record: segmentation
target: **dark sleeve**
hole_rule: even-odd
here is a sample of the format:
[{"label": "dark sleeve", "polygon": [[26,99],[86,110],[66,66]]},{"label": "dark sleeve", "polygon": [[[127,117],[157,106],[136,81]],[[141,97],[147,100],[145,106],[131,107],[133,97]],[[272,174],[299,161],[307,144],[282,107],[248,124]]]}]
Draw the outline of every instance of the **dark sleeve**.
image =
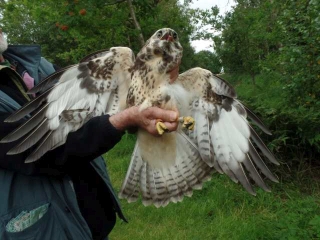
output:
[{"label": "dark sleeve", "polygon": [[[109,121],[109,115],[104,116],[96,117],[92,119],[77,131],[69,134],[65,144],[53,150],[48,152],[37,161],[33,163],[24,163],[24,161],[28,155],[32,152],[32,148],[22,153],[14,155],[7,155],[6,153],[17,144],[19,140],[11,143],[0,143],[0,168],[18,172],[23,174],[34,175],[49,175],[58,176],[66,173],[66,165],[70,165],[80,163],[85,161],[88,162],[92,160],[111,149],[121,139],[123,132],[116,130]],[[0,140],[20,125],[23,121],[12,123],[4,123],[4,120],[10,115],[7,113],[0,113]]]},{"label": "dark sleeve", "polygon": [[71,161],[70,158],[75,160],[86,161],[90,161],[99,156],[103,154],[115,146],[121,139],[123,132],[116,129],[109,121],[109,115],[102,116],[93,118],[80,129],[77,131],[69,134],[66,143],[64,147],[64,156],[66,156],[68,161]]}]

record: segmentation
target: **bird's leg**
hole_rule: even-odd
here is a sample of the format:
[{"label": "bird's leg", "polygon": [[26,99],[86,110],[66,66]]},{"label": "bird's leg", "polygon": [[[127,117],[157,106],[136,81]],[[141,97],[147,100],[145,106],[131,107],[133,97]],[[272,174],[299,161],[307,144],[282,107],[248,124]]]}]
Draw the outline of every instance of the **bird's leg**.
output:
[{"label": "bird's leg", "polygon": [[194,128],[195,122],[194,118],[193,118],[189,116],[185,117],[179,117],[178,121],[181,123],[182,123],[182,127],[185,128],[189,130],[193,130]]},{"label": "bird's leg", "polygon": [[156,122],[156,128],[158,132],[159,135],[163,135],[164,132],[168,132],[169,131],[168,129],[161,119],[157,119]]}]

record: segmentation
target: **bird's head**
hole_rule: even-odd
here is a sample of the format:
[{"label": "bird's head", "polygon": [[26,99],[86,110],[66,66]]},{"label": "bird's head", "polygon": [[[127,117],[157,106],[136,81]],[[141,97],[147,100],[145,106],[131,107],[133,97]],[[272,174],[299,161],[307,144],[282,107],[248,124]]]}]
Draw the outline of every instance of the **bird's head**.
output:
[{"label": "bird's head", "polygon": [[150,41],[155,40],[155,41],[159,40],[173,42],[179,42],[178,34],[172,29],[168,28],[164,28],[156,31],[150,39]]},{"label": "bird's head", "polygon": [[179,41],[178,35],[173,29],[167,28],[163,28],[156,31],[146,43],[137,56],[136,67],[139,68],[152,68],[153,71],[157,71],[161,74],[170,74],[170,82],[172,82],[178,77],[179,71],[179,66],[181,62],[182,55],[183,49]]}]

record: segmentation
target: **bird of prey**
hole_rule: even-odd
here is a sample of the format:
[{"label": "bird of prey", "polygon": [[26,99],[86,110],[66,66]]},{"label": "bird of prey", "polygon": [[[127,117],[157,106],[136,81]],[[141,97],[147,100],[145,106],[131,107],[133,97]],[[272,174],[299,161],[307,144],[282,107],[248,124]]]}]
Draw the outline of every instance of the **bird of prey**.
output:
[{"label": "bird of prey", "polygon": [[80,129],[90,118],[106,114],[112,115],[130,106],[139,106],[140,111],[152,106],[179,111],[181,123],[176,131],[168,133],[165,125],[159,120],[156,125],[160,137],[153,136],[141,128],[137,130],[137,139],[128,170],[119,195],[131,202],[136,201],[141,196],[143,205],[165,206],[170,202],[181,202],[185,196],[191,196],[194,189],[201,189],[204,182],[210,180],[214,171],[226,174],[235,182],[240,182],[249,193],[256,195],[251,183],[253,182],[266,191],[271,191],[263,180],[264,176],[272,181],[277,182],[276,178],[267,167],[260,155],[263,155],[273,163],[279,164],[246,119],[249,118],[266,133],[271,133],[254,113],[239,101],[233,87],[223,79],[202,68],[193,68],[179,75],[179,68],[183,50],[176,32],[168,27],[155,32],[136,56],[128,47],[116,47],[94,53],[81,60],[79,64],[68,67],[50,76],[29,92],[32,94],[40,92],[39,96],[5,120],[10,122],[19,120],[32,112],[36,112],[24,124],[4,138],[1,142],[8,142],[23,138],[21,142],[7,154],[16,154],[22,152],[34,145],[37,146],[26,162],[36,161],[47,152],[65,143],[68,133]]}]

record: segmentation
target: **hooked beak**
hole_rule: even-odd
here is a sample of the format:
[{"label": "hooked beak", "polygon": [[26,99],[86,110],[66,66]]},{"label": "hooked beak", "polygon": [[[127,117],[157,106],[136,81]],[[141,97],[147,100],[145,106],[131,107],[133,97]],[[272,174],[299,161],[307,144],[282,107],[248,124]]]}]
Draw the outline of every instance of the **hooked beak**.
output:
[{"label": "hooked beak", "polygon": [[171,34],[167,33],[161,38],[161,40],[165,40],[168,41],[173,42],[174,40]]}]

